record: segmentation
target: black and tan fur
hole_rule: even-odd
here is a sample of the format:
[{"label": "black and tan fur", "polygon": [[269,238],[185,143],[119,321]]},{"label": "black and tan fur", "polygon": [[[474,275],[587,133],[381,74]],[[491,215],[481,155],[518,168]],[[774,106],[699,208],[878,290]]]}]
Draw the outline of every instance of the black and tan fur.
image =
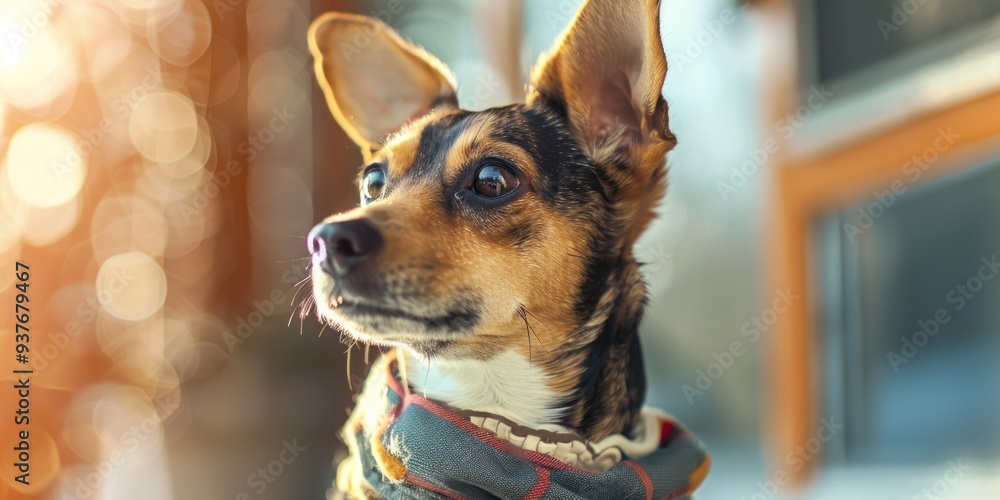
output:
[{"label": "black and tan fur", "polygon": [[[330,13],[313,23],[310,40],[319,78],[334,116],[364,152],[366,168],[385,168],[388,180],[384,194],[377,200],[345,214],[330,217],[327,222],[364,219],[380,230],[386,244],[359,272],[335,279],[314,271],[315,293],[323,318],[362,342],[400,347],[429,359],[487,359],[506,349],[520,353],[546,374],[552,391],[564,395],[557,424],[592,440],[632,430],[644,399],[646,383],[637,331],[646,301],[646,291],[632,247],[654,216],[654,209],[666,188],[665,154],[677,143],[668,126],[667,105],[660,93],[667,68],[659,31],[659,0],[589,0],[551,53],[541,59],[532,78],[527,102],[480,112],[459,110],[452,77],[438,60],[401,40],[391,29],[374,19]],[[484,202],[467,190],[472,174],[487,160],[514,168],[522,181],[520,190],[501,203]]]}]

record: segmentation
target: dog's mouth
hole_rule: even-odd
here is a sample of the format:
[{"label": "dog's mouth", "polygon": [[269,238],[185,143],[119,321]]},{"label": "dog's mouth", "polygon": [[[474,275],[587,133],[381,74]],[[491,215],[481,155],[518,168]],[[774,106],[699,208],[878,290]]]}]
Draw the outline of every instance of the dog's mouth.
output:
[{"label": "dog's mouth", "polygon": [[420,300],[415,299],[395,300],[391,294],[381,294],[378,300],[360,296],[324,277],[314,277],[313,293],[317,304],[317,311],[321,319],[338,326],[359,340],[375,342],[392,341],[403,342],[407,339],[434,340],[454,340],[473,330],[479,322],[480,314],[471,301],[459,301],[447,307],[430,305],[428,299]]},{"label": "dog's mouth", "polygon": [[436,330],[442,329],[459,330],[471,328],[476,322],[479,314],[467,309],[461,309],[452,311],[439,315],[423,315],[374,303],[369,303],[345,298],[341,296],[336,300],[340,303],[335,307],[337,311],[349,317],[368,317],[390,319],[397,319],[426,325],[429,329]]}]

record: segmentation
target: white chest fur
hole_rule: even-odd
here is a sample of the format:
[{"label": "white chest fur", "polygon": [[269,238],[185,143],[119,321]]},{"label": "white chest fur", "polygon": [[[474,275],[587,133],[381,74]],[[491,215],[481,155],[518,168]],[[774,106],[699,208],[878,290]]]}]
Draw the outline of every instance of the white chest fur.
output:
[{"label": "white chest fur", "polygon": [[426,359],[409,355],[406,363],[408,379],[415,392],[458,408],[492,413],[503,416],[525,426],[560,432],[566,429],[556,424],[563,410],[557,406],[563,399],[563,394],[550,391],[545,375],[539,367],[530,365],[525,357],[512,351],[508,351],[489,360],[453,360],[433,359],[429,365]]}]

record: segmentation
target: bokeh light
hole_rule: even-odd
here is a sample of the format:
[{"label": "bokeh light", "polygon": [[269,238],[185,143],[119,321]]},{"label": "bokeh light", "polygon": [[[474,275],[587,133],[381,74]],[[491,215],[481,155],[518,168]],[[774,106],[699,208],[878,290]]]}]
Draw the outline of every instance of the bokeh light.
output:
[{"label": "bokeh light", "polygon": [[37,2],[4,2],[0,9],[0,36],[4,41],[0,55],[0,89],[5,95],[10,104],[28,112],[47,112],[53,103],[65,92],[75,89],[76,67],[74,49],[68,46],[61,33],[54,28],[52,20]]},{"label": "bokeh light", "polygon": [[162,17],[154,22],[147,24],[147,37],[153,50],[165,61],[180,66],[188,66],[200,57],[207,49],[212,36],[212,32],[210,14],[206,6],[193,0],[187,0],[174,14]]},{"label": "bokeh light", "polygon": [[179,93],[163,91],[146,94],[137,102],[129,120],[129,135],[137,151],[151,161],[167,163],[177,161],[192,151],[198,139],[199,124],[196,110],[191,99]]},{"label": "bokeh light", "polygon": [[133,249],[140,250],[148,255],[161,256],[166,245],[167,231],[163,208],[141,196],[123,194],[119,196],[111,195],[101,200],[93,212],[91,224],[91,242],[94,254],[99,259],[104,259],[118,253],[126,252]]},{"label": "bokeh light", "polygon": [[97,276],[96,284],[99,300],[107,312],[117,318],[128,321],[138,321],[149,317],[163,306],[167,292],[167,281],[162,267],[149,256],[140,252],[128,252],[110,257],[102,264]]},{"label": "bokeh light", "polygon": [[[145,485],[105,479],[99,472],[114,451],[125,453],[120,479],[141,468],[165,464],[165,421],[181,432],[191,417],[177,416],[184,400],[183,382],[206,377],[223,369],[230,355],[218,342],[232,327],[216,311],[221,283],[235,268],[219,264],[226,219],[233,197],[241,201],[248,164],[236,149],[247,133],[246,34],[240,35],[238,15],[222,26],[213,3],[201,0],[0,0],[0,262],[24,261],[32,265],[33,397],[38,410],[32,420],[32,488],[19,490],[6,474],[0,474],[0,498],[146,498]],[[0,272],[0,291],[10,291],[15,275]],[[3,450],[10,450],[9,433],[0,435]],[[239,160],[235,175],[226,164]],[[225,104],[238,94],[243,102]],[[144,446],[130,446],[136,437]]]},{"label": "bokeh light", "polygon": [[37,207],[54,207],[66,204],[79,194],[87,175],[88,165],[88,157],[77,148],[81,138],[63,128],[46,124],[31,124],[18,129],[11,138],[7,153],[6,170],[11,188],[18,199],[29,205]]},{"label": "bokeh light", "polygon": [[23,236],[26,242],[32,245],[40,247],[52,244],[57,242],[67,235],[76,227],[81,215],[81,203],[77,198],[62,205],[46,208],[36,208],[30,209],[23,232]]},{"label": "bokeh light", "polygon": [[79,2],[64,5],[65,10],[60,17],[60,26],[79,46],[82,66],[79,77],[82,81],[99,82],[120,65],[129,54],[138,49],[138,45],[133,41],[132,32],[124,20],[116,12],[112,5],[107,2]]},{"label": "bokeh light", "polygon": [[93,413],[94,425],[98,435],[108,449],[119,451],[137,463],[153,458],[159,450],[163,439],[160,414],[147,394],[137,387],[119,386],[110,388],[95,404]]}]

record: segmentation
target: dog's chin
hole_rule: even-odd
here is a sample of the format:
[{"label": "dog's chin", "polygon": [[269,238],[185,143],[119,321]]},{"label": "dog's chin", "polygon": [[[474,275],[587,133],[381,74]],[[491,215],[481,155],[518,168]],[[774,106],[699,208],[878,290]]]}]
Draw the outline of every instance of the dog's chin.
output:
[{"label": "dog's chin", "polygon": [[460,339],[472,335],[480,321],[480,312],[466,304],[449,307],[432,307],[415,304],[409,307],[356,297],[344,290],[313,289],[319,317],[357,341],[367,344],[389,346],[407,347],[421,353],[438,352]]},{"label": "dog's chin", "polygon": [[366,307],[350,307],[350,303],[346,302],[338,307],[324,311],[321,306],[318,313],[322,319],[335,327],[352,339],[367,345],[395,347],[402,347],[424,356],[436,356],[447,352],[464,338],[470,336],[475,324],[463,319],[458,321],[459,324],[469,324],[468,329],[458,329],[453,323],[460,315],[441,317],[418,318],[402,312],[398,315],[390,314],[380,308],[377,313],[368,311]]}]

